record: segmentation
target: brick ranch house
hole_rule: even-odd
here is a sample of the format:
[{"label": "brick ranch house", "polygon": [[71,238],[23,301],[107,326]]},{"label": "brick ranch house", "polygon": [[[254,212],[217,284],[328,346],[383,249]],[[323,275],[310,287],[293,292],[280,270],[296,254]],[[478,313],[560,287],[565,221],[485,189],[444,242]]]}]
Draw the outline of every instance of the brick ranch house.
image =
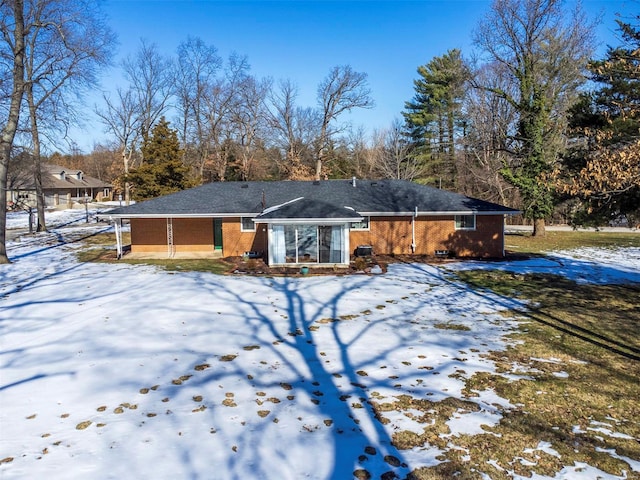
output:
[{"label": "brick ranch house", "polygon": [[[47,164],[42,166],[42,186],[45,199],[45,206],[49,208],[72,208],[73,204],[82,203],[89,201],[103,201],[111,199],[113,186],[101,180],[84,174],[82,170],[68,168],[56,165]],[[8,180],[6,199],[8,207],[28,205],[36,206],[36,188],[32,171],[22,170],[10,174]]]},{"label": "brick ranch house", "polygon": [[451,192],[400,180],[354,180],[232,182],[216,182],[105,212],[100,216],[115,222],[119,257],[122,253],[121,221],[129,219],[131,232],[131,256],[146,257],[214,258],[246,255],[261,255],[270,266],[331,264],[348,266],[352,253],[405,254],[428,255],[449,254],[461,257],[504,257],[504,216],[520,213],[513,209]]}]

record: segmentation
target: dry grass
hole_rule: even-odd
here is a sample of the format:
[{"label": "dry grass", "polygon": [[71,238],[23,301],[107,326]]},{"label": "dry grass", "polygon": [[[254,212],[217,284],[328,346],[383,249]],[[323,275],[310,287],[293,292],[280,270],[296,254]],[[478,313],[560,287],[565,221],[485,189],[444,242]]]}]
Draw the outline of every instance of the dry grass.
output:
[{"label": "dry grass", "polygon": [[[507,351],[489,354],[498,369],[496,374],[478,374],[467,380],[465,392],[471,400],[477,391],[491,389],[516,407],[504,411],[500,423],[481,435],[463,435],[442,441],[442,423],[436,420],[421,436],[398,433],[395,440],[404,448],[421,445],[424,440],[447,451],[441,459],[447,461],[435,467],[418,470],[412,473],[414,479],[482,478],[482,472],[495,480],[511,478],[510,472],[525,476],[535,473],[554,477],[564,466],[583,462],[613,475],[640,478],[639,472],[632,472],[628,464],[607,452],[636,460],[640,459],[640,402],[640,336],[640,285],[615,286],[578,285],[560,277],[537,275],[522,275],[493,271],[468,271],[459,273],[460,278],[477,288],[489,289],[531,301],[537,306],[526,311],[513,312],[521,321],[520,329],[513,336],[514,344]],[[428,402],[419,410],[430,411],[431,419],[449,413],[450,405]],[[537,449],[540,442],[547,442],[560,457]]]},{"label": "dry grass", "polygon": [[[515,276],[509,273],[476,271],[460,273],[471,285],[514,291],[537,306],[525,312],[514,312],[522,321],[520,329],[512,338],[519,341],[505,352],[491,354],[498,367],[498,375],[475,375],[466,383],[469,391],[491,388],[518,407],[505,413],[502,422],[490,431],[501,436],[484,435],[480,438],[470,437],[463,447],[475,451],[481,462],[496,458],[502,467],[522,474],[519,469],[552,476],[565,465],[583,462],[614,475],[622,475],[625,469],[630,478],[640,478],[636,473],[629,473],[629,465],[602,450],[615,451],[617,455],[640,460],[640,425],[637,420],[640,416],[640,341],[638,335],[640,324],[640,286],[580,285],[552,276]],[[560,458],[539,452],[539,461],[522,454],[525,448],[535,448],[541,441],[549,443],[560,454]],[[522,466],[519,457],[538,463],[532,468]],[[507,380],[499,373],[507,373],[522,378],[516,381]],[[605,433],[602,428],[629,437],[625,438]],[[494,478],[502,478],[498,471],[488,472]]]},{"label": "dry grass", "polygon": [[529,233],[510,233],[505,236],[505,247],[508,252],[525,253],[537,254],[554,250],[572,249],[582,247],[592,247],[609,248],[613,246],[620,247],[640,247],[640,233],[630,230],[628,232],[576,231],[548,231],[544,237],[534,237]]},{"label": "dry grass", "polygon": [[[86,248],[76,253],[78,260],[82,262],[99,262],[110,263],[114,262],[137,265],[152,265],[167,271],[192,271],[207,272],[217,274],[224,274],[235,268],[236,264],[222,259],[218,260],[206,259],[132,259],[125,256],[121,259],[116,259],[116,252],[114,246],[114,237],[112,233],[102,233],[87,237],[82,240]],[[123,242],[125,245],[130,244],[130,233],[124,231],[123,236]]]},{"label": "dry grass", "polygon": [[[493,352],[489,356],[497,365],[497,374],[477,374],[466,380],[465,396],[470,400],[480,391],[491,389],[514,405],[513,409],[502,410],[503,419],[485,434],[442,438],[449,432],[444,422],[451,413],[449,402],[414,402],[410,408],[424,412],[425,433],[397,432],[393,439],[399,448],[411,448],[429,444],[444,450],[439,466],[414,470],[407,479],[433,480],[454,478],[471,479],[510,479],[515,474],[529,477],[533,473],[553,477],[565,466],[582,462],[622,478],[639,479],[640,474],[631,470],[629,464],[615,456],[626,457],[636,461],[640,460],[640,381],[640,285],[578,285],[562,277],[550,275],[524,275],[485,270],[459,272],[458,276],[473,287],[528,301],[530,308],[508,314],[521,320],[520,327],[512,336],[513,345],[504,352]],[[545,238],[535,238],[528,234],[507,235],[505,242],[509,252],[519,255],[543,255],[548,251],[590,247],[608,248],[640,246],[640,235],[631,231],[627,233],[565,231],[549,232]],[[550,445],[558,455],[537,449],[541,442]],[[407,410],[399,401],[396,405],[382,407]]]}]

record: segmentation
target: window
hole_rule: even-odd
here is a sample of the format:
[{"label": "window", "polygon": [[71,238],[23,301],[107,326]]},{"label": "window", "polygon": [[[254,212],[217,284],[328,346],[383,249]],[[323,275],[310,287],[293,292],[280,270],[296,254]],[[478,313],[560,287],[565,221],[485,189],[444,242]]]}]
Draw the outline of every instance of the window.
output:
[{"label": "window", "polygon": [[369,230],[369,222],[370,218],[368,217],[364,217],[362,221],[358,222],[352,222],[350,226],[351,230]]},{"label": "window", "polygon": [[255,224],[251,218],[249,217],[242,217],[241,220],[241,231],[246,232],[255,232],[256,230]]},{"label": "window", "polygon": [[476,219],[475,215],[455,215],[455,230],[475,230],[476,226]]}]

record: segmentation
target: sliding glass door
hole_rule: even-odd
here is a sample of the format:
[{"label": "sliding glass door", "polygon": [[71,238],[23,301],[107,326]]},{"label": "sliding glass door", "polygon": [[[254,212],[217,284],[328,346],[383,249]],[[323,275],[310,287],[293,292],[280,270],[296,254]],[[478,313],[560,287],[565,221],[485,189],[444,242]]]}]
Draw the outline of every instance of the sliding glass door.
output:
[{"label": "sliding glass door", "polygon": [[344,263],[346,257],[344,236],[346,231],[344,225],[289,224],[284,225],[272,225],[271,230],[271,262],[275,264],[336,263]]}]

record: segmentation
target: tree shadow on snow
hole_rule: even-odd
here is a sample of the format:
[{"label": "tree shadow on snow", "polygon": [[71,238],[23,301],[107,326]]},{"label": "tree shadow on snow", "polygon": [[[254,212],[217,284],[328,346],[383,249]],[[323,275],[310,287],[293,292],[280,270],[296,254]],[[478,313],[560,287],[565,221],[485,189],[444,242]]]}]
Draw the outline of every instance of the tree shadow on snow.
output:
[{"label": "tree shadow on snow", "polygon": [[[339,479],[352,478],[355,470],[366,470],[375,478],[404,478],[410,471],[401,451],[395,448],[387,431],[377,418],[370,401],[370,393],[376,389],[393,389],[399,379],[382,381],[362,377],[358,372],[375,368],[404,343],[401,332],[395,332],[395,339],[379,338],[378,352],[372,352],[364,361],[362,353],[355,355],[354,345],[376,322],[360,322],[359,331],[342,335],[341,326],[349,320],[341,321],[340,316],[361,315],[348,305],[348,294],[355,290],[368,288],[371,276],[351,277],[349,283],[341,280],[343,287],[326,302],[322,303],[313,298],[313,289],[323,287],[313,280],[283,277],[254,279],[271,289],[270,299],[253,297],[247,286],[231,291],[229,282],[217,282],[215,276],[202,275],[197,282],[213,294],[244,308],[244,321],[237,325],[248,344],[260,345],[277,358],[278,368],[283,374],[277,380],[261,378],[260,369],[247,371],[238,366],[227,368],[225,377],[237,376],[246,379],[254,389],[267,391],[283,387],[296,401],[295,411],[305,411],[312,420],[300,422],[299,441],[304,442],[305,435],[313,435],[316,429],[329,429],[332,446],[320,444],[323,449],[322,457],[327,457],[326,449],[332,450],[332,461],[326,466],[328,474],[313,478]],[[266,438],[273,438],[263,432],[243,437],[246,444],[238,447],[238,452],[247,452],[229,458],[229,471],[242,470],[244,464],[252,464],[254,478],[269,477],[270,471],[260,472],[271,463],[255,458],[256,452],[264,451],[259,445]],[[279,456],[282,463],[301,463],[287,458],[287,452],[275,445],[270,445],[271,452]],[[221,381],[219,373],[214,372],[198,381],[205,383]],[[270,405],[275,415],[287,415],[286,407]],[[330,356],[322,349],[335,349],[339,352],[332,365]],[[262,429],[278,428],[276,423],[264,421]],[[315,459],[314,451],[308,451],[309,459]],[[283,439],[284,445],[296,440]],[[236,285],[241,286],[241,280],[236,277]],[[283,321],[274,321],[274,316],[279,316]],[[319,475],[319,471],[305,473]]]}]

